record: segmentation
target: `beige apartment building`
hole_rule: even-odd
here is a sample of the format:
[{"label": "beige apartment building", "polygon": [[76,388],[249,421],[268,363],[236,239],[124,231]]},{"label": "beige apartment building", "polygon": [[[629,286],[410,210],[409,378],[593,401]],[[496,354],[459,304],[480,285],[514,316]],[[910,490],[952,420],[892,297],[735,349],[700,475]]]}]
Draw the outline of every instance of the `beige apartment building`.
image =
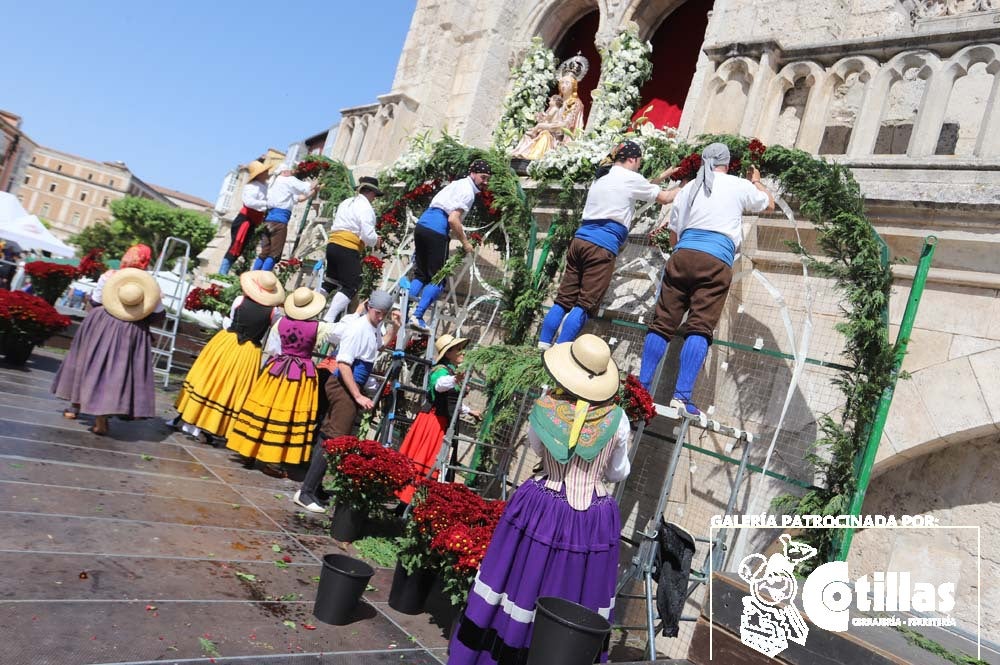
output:
[{"label": "beige apartment building", "polygon": [[15,191],[22,204],[29,212],[50,223],[52,232],[63,241],[91,224],[109,218],[109,202],[129,195],[152,199],[173,206],[178,204],[134,175],[123,162],[100,162],[38,145],[25,171],[25,176]]}]

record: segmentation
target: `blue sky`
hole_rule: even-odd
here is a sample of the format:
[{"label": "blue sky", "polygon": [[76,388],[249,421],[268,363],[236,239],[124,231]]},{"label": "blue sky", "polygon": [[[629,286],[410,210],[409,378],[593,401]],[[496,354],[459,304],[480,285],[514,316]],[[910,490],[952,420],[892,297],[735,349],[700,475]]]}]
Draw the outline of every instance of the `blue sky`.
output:
[{"label": "blue sky", "polygon": [[99,161],[122,160],[143,180],[215,201],[223,177],[234,165],[252,160],[270,146],[284,151],[290,143],[318,133],[339,120],[339,109],[376,101],[376,96],[389,92],[415,4],[414,0],[314,0],[299,3],[219,0],[104,0],[97,2],[35,0],[31,2],[5,2],[0,21],[5,57],[0,70],[0,107],[23,117],[23,129],[36,143]]}]

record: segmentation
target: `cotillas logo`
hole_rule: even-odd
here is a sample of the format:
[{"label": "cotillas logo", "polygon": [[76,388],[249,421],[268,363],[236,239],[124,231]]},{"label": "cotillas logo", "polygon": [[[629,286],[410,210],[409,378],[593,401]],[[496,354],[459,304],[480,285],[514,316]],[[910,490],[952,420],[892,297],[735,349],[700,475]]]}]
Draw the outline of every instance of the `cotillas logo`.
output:
[{"label": "cotillas logo", "polygon": [[[833,632],[845,632],[849,626],[892,626],[955,625],[954,618],[909,617],[904,621],[900,616],[860,617],[851,618],[850,611],[853,605],[861,612],[896,612],[949,613],[955,608],[955,583],[944,583],[936,586],[926,582],[912,583],[908,572],[873,572],[871,580],[866,574],[851,583],[846,562],[830,562],[819,566],[804,580],[801,596],[803,610],[817,627]],[[752,554],[744,558],[739,567],[739,576],[750,585],[751,595],[744,597],[740,628],[741,642],[771,658],[786,649],[791,641],[804,646],[809,628],[793,601],[799,587],[793,572],[798,564],[816,555],[815,548],[792,539],[787,533],[779,538],[784,550],[767,558],[759,554]]]},{"label": "cotillas logo", "polygon": [[801,614],[792,602],[797,592],[798,583],[794,575],[795,566],[817,554],[816,549],[804,543],[793,541],[788,534],[782,534],[779,539],[783,546],[783,552],[773,554],[768,558],[756,553],[749,555],[741,561],[738,572],[741,578],[750,585],[751,595],[742,598],[743,608],[740,627],[741,642],[771,658],[787,648],[790,640],[804,646],[809,629]]}]

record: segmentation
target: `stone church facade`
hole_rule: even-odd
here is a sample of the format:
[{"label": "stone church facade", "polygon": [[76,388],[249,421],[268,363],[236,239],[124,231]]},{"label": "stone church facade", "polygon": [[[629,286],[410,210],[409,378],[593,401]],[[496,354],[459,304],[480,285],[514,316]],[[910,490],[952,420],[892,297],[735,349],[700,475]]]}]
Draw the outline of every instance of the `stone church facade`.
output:
[{"label": "stone church facade", "polygon": [[[591,60],[591,72],[580,87],[586,103],[600,73],[598,49],[630,21],[653,46],[654,78],[643,90],[645,100],[660,98],[680,109],[678,134],[735,133],[807,151],[851,167],[866,199],[868,214],[894,256],[912,260],[896,264],[889,328],[896,335],[924,236],[937,235],[937,251],[904,366],[911,378],[899,382],[864,512],[876,514],[929,513],[945,524],[982,526],[982,624],[985,638],[1000,642],[1000,565],[994,553],[1000,549],[1000,243],[1000,7],[998,0],[589,0],[545,1],[418,0],[391,90],[372,103],[344,110],[332,155],[363,174],[390,165],[415,132],[445,129],[466,144],[488,145],[508,88],[510,68],[537,35],[562,58],[581,52]],[[868,532],[857,534],[850,560],[854,577],[886,565],[975,588],[976,571],[975,537],[955,536],[951,545],[920,531]],[[958,627],[975,633],[975,595],[966,593]],[[663,653],[681,656],[688,631],[683,629],[679,640],[660,640]]]}]

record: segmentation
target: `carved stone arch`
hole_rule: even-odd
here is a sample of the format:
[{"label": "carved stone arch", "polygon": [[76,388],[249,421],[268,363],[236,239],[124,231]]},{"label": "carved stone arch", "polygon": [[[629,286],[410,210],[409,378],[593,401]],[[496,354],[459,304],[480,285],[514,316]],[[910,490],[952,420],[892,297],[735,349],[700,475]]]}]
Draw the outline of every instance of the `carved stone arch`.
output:
[{"label": "carved stone arch", "polygon": [[644,40],[650,40],[662,23],[679,7],[684,4],[687,0],[631,0],[623,15],[622,20],[623,24],[632,21],[638,25],[640,38]]},{"label": "carved stone arch", "polygon": [[534,37],[540,37],[547,46],[554,48],[578,19],[595,10],[600,11],[601,6],[598,0],[569,0],[563,1],[553,0],[548,2],[533,4],[532,9],[526,13],[520,23],[520,27],[514,34],[524,36],[524,43],[528,43]]},{"label": "carved stone arch", "polygon": [[[931,100],[935,114],[928,121],[929,132],[937,129],[936,140],[933,146],[934,154],[969,156],[995,155],[1000,145],[1000,139],[994,137],[1000,128],[1000,60],[1000,46],[993,44],[975,44],[962,49],[941,64],[941,68],[935,75],[935,93],[943,98]],[[991,77],[992,81],[984,80],[984,74]],[[930,141],[924,150],[931,150]]]},{"label": "carved stone arch", "polygon": [[705,90],[705,108],[699,113],[704,119],[704,126],[699,130],[708,133],[737,133],[746,110],[752,83],[757,73],[758,63],[745,56],[739,56],[727,60],[720,65],[707,84]]},{"label": "carved stone arch", "polygon": [[[769,84],[757,133],[766,143],[776,142],[792,147],[802,147],[800,137],[807,126],[811,130],[808,134],[808,147],[803,149],[815,149],[813,136],[816,132],[814,125],[822,121],[816,119],[816,115],[822,116],[817,107],[817,92],[825,81],[826,71],[816,63],[811,61],[796,61],[787,64],[776,74]],[[786,111],[786,101],[793,88],[800,96],[804,92],[806,98],[797,100],[787,108],[794,109],[791,114],[798,117],[794,127],[779,127],[781,116]]]},{"label": "carved stone arch", "polygon": [[911,155],[920,154],[925,150],[925,143],[921,143],[922,132],[926,129],[926,121],[921,123],[932,86],[928,84],[936,72],[940,70],[941,60],[937,54],[928,50],[915,50],[900,53],[884,64],[873,78],[866,96],[866,102],[857,122],[848,152],[853,156],[870,155],[876,151],[876,141],[879,137],[883,119],[890,106],[890,94],[894,85],[903,79],[908,72],[915,69],[915,77],[926,81],[917,117],[912,124],[911,137],[907,144],[906,153]]},{"label": "carved stone arch", "polygon": [[847,56],[828,68],[825,80],[818,90],[817,102],[822,110],[822,119],[818,128],[820,132],[818,145],[812,152],[823,154],[846,154],[854,129],[855,123],[866,103],[866,97],[872,80],[879,70],[880,64],[875,59],[868,56]]}]

